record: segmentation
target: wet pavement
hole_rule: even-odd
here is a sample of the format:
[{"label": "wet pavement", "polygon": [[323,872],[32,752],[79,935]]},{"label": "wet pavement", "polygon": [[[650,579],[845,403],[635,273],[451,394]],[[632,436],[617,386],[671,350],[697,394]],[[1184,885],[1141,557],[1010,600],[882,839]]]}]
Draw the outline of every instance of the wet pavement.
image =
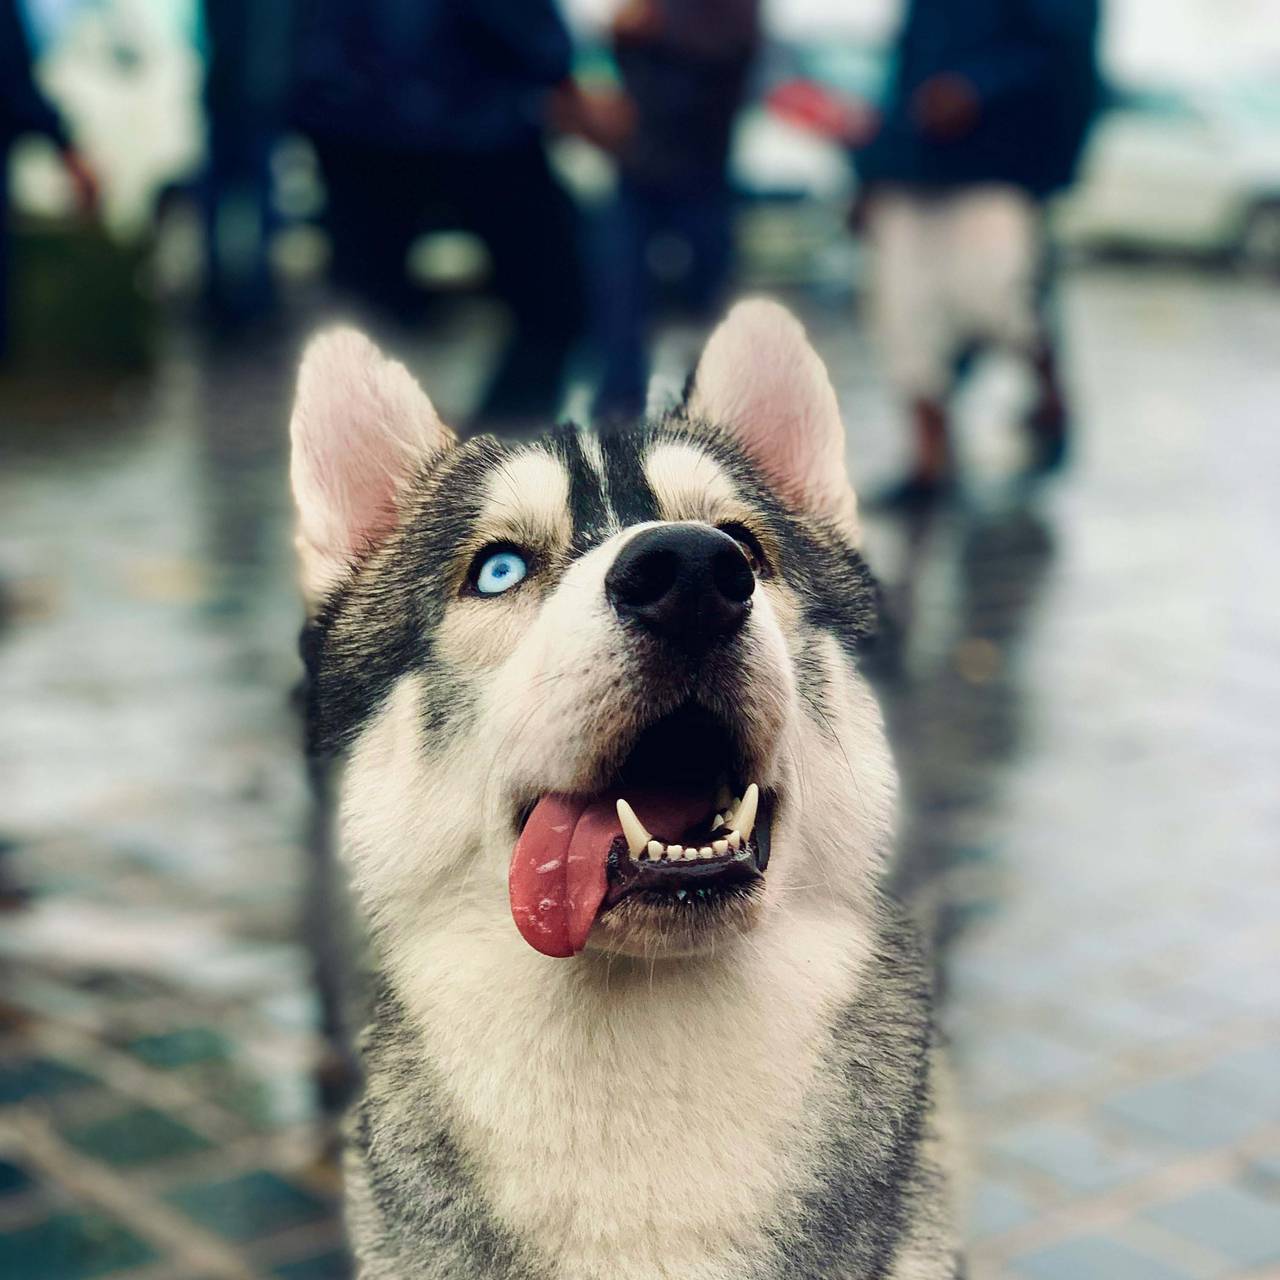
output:
[{"label": "wet pavement", "polygon": [[[972,1159],[973,1274],[980,1280],[1243,1280],[1280,1276],[1280,619],[1277,604],[1280,294],[1228,277],[1097,268],[1073,276],[1063,293],[1081,429],[1074,469],[1045,493],[1028,496],[1006,483],[1015,437],[1005,429],[1013,389],[998,369],[978,382],[966,404],[964,440],[973,478],[967,501],[922,526],[870,519],[867,544],[901,630],[882,681],[908,788],[900,879],[938,935]],[[321,1012],[304,925],[314,910],[308,798],[290,695],[298,674],[283,452],[291,339],[223,353],[175,329],[152,378],[92,407],[48,413],[2,399],[0,716],[0,1275],[32,1280],[328,1279],[345,1275],[330,1128],[317,1102]],[[855,472],[874,486],[897,462],[894,418],[865,343],[840,309],[804,308],[847,407]],[[415,359],[443,403],[466,399],[472,322],[459,321]]]}]

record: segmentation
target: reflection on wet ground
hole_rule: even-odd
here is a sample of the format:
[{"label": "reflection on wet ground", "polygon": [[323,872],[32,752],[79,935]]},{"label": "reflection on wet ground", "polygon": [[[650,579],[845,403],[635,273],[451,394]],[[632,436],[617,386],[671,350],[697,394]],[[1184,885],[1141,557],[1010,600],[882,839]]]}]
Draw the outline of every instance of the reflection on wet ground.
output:
[{"label": "reflection on wet ground", "polygon": [[[1066,291],[1083,430],[1076,470],[1051,493],[1023,496],[984,482],[964,505],[919,525],[870,520],[867,543],[899,628],[880,677],[908,788],[899,886],[921,904],[944,948],[945,1020],[954,1038],[975,1167],[972,1221],[976,1277],[1264,1277],[1280,1269],[1280,876],[1274,836],[1280,811],[1280,651],[1270,552],[1280,524],[1273,493],[1280,303],[1262,289],[1210,278],[1108,272],[1077,277]],[[53,1279],[344,1276],[329,1128],[320,1115],[314,1070],[323,1048],[306,926],[317,910],[307,876],[310,809],[289,695],[298,675],[282,443],[293,342],[224,354],[175,333],[151,381],[70,418],[3,403],[0,719],[0,921],[0,1274]],[[891,416],[864,344],[843,315],[813,307],[808,318],[841,387],[859,477],[886,474],[895,458]],[[967,438],[983,475],[1004,465],[993,391],[970,406]],[[418,359],[429,383],[457,387],[457,334]]]}]

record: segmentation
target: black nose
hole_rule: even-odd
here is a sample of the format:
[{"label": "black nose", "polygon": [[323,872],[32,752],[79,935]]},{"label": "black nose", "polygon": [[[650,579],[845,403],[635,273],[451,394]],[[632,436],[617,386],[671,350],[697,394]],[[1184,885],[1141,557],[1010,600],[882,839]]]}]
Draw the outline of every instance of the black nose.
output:
[{"label": "black nose", "polygon": [[622,550],[606,577],[605,590],[615,610],[623,619],[633,619],[692,655],[699,655],[738,629],[748,614],[755,585],[754,573],[740,546],[729,535],[705,525],[670,524],[647,530],[633,537]]}]

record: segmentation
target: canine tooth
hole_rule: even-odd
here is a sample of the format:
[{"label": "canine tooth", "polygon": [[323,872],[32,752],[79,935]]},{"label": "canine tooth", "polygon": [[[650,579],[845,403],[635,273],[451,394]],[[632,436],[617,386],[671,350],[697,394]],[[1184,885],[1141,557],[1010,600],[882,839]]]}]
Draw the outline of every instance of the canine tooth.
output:
[{"label": "canine tooth", "polygon": [[733,830],[729,834],[726,841],[727,846],[735,851],[739,849],[743,838],[737,830]]},{"label": "canine tooth", "polygon": [[648,842],[647,849],[650,860],[658,860],[662,858],[664,850],[663,844],[655,839]]},{"label": "canine tooth", "polygon": [[742,803],[735,817],[735,826],[741,834],[744,842],[748,840],[753,830],[756,820],[759,796],[759,789],[757,784],[753,783],[746,788]]},{"label": "canine tooth", "polygon": [[625,798],[619,798],[615,804],[632,859],[637,858],[640,852],[647,848],[651,837]]},{"label": "canine tooth", "polygon": [[667,846],[666,853],[671,859],[680,859],[684,851],[681,845],[672,844]]},{"label": "canine tooth", "polygon": [[728,852],[729,846],[727,839],[721,839],[713,842],[712,849],[716,855],[723,855]]}]

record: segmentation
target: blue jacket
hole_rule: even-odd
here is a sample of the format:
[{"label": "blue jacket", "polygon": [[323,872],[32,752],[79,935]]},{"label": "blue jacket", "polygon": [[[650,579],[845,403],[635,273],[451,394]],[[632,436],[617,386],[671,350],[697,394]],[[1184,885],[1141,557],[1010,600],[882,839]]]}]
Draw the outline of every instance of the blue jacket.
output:
[{"label": "blue jacket", "polygon": [[33,81],[31,70],[31,51],[16,0],[0,0],[0,150],[4,149],[19,134],[29,132],[43,133],[61,147],[67,144],[68,136],[61,118]]},{"label": "blue jacket", "polygon": [[302,0],[298,7],[299,51],[296,69],[295,116],[304,131],[316,136],[412,150],[491,152],[528,142],[540,130],[546,91],[570,73],[572,42],[553,0]]},{"label": "blue jacket", "polygon": [[[1085,139],[1101,98],[1096,56],[1100,0],[910,0],[897,48],[897,65],[880,133],[856,158],[863,183],[892,182],[939,188],[993,181],[1011,183],[1043,198],[1073,181]],[[975,129],[951,141],[934,140],[924,135],[913,120],[911,100],[928,79],[943,73],[961,74],[977,90],[980,109]]]}]

